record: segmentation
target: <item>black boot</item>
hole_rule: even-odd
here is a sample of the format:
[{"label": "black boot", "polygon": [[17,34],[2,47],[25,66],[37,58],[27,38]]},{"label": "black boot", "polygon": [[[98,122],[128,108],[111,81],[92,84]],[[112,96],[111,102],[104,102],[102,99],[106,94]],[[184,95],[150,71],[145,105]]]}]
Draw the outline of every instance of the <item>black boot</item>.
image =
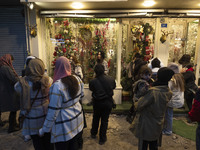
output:
[{"label": "black boot", "polygon": [[18,131],[21,129],[15,125],[17,125],[16,120],[16,112],[10,112],[9,119],[9,124],[8,133],[12,133],[13,132]]}]

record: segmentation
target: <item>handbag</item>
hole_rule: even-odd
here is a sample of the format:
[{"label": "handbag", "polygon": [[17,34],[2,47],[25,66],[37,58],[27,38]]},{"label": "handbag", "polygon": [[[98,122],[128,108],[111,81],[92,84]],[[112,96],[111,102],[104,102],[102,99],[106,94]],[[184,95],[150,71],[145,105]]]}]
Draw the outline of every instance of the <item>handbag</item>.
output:
[{"label": "handbag", "polygon": [[33,104],[35,101],[38,95],[40,90],[38,90],[32,102],[30,107],[26,112],[25,114],[20,115],[18,119],[19,123],[20,129],[23,127],[23,123],[26,117],[29,113]]}]

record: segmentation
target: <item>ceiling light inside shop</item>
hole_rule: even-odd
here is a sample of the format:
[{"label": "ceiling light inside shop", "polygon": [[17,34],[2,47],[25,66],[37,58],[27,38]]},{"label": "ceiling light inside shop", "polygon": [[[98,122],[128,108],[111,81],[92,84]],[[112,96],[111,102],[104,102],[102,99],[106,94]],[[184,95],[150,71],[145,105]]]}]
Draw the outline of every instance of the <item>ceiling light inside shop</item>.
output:
[{"label": "ceiling light inside shop", "polygon": [[73,2],[75,3],[72,3],[71,7],[75,9],[82,9],[84,7],[82,3],[78,2]]},{"label": "ceiling light inside shop", "polygon": [[200,14],[196,13],[197,14],[193,13],[187,13],[187,16],[200,16]]},{"label": "ceiling light inside shop", "polygon": [[145,0],[143,4],[143,6],[147,7],[151,7],[151,6],[155,5],[155,1],[151,0]]}]

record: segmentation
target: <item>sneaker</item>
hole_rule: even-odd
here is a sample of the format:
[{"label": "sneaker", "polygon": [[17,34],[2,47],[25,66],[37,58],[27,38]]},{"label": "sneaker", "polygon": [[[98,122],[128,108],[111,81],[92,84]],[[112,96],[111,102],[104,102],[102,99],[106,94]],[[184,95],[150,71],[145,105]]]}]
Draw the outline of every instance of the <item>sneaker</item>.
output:
[{"label": "sneaker", "polygon": [[173,132],[163,131],[162,132],[163,135],[168,135],[169,137],[172,133]]},{"label": "sneaker", "polygon": [[24,138],[24,142],[27,142],[31,140],[31,136],[29,135],[25,135]]}]

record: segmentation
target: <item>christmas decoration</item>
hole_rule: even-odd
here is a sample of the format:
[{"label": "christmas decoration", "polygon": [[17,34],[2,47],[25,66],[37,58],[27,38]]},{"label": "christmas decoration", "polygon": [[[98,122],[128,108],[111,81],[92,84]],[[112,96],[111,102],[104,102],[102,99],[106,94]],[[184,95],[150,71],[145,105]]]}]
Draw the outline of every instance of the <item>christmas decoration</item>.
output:
[{"label": "christmas decoration", "polygon": [[30,33],[31,37],[36,37],[37,35],[37,24],[35,25],[27,25]]},{"label": "christmas decoration", "polygon": [[96,58],[98,51],[103,51],[106,56],[107,45],[106,30],[108,30],[109,22],[109,21],[105,24],[105,28],[102,28],[101,30],[98,28],[95,29],[95,35],[93,39],[93,48],[89,50],[89,56],[88,67],[92,69],[89,70],[89,77],[87,78],[93,78],[94,70],[93,70],[96,63]]},{"label": "christmas decoration", "polygon": [[148,25],[150,24],[148,23],[145,24],[141,22],[139,25],[136,25],[132,26],[131,30],[133,37],[133,47],[134,47],[133,51],[129,54],[129,58],[127,62],[128,63],[130,62],[135,54],[139,52],[141,54],[145,61],[147,61],[151,58],[153,54],[153,50],[151,46],[150,46],[153,39],[148,36],[151,34],[153,34],[153,30],[152,26]]},{"label": "christmas decoration", "polygon": [[87,24],[88,25],[84,25],[79,28],[79,33],[80,31],[81,36],[85,41],[89,41],[92,37],[92,35],[93,27],[91,25]]},{"label": "christmas decoration", "polygon": [[167,37],[169,34],[173,34],[175,32],[166,32],[162,30],[161,29],[162,35],[160,39],[161,43],[164,43],[166,41]]},{"label": "christmas decoration", "polygon": [[75,39],[73,35],[72,34],[71,28],[69,24],[69,21],[67,20],[63,21],[60,21],[60,24],[59,31],[55,36],[56,42],[55,51],[53,53],[54,60],[52,62],[52,66],[54,66],[57,58],[61,56],[66,56],[64,57],[70,58],[71,55],[77,55],[78,53],[77,48],[73,45],[75,45]]}]

